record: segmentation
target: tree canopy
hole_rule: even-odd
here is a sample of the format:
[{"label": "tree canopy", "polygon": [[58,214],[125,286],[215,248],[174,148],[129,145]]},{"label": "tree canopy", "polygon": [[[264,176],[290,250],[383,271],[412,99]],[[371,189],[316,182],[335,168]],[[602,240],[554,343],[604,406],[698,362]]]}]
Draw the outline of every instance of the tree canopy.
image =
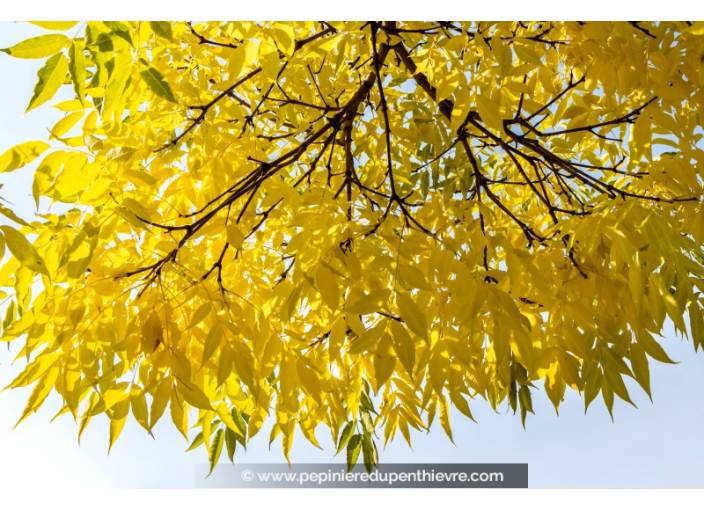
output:
[{"label": "tree canopy", "polygon": [[704,23],[683,22],[34,22],[38,35],[1,51],[17,58],[44,59],[28,109],[45,108],[61,87],[74,97],[52,105],[66,114],[50,131],[49,140],[27,141],[0,156],[0,172],[20,171],[36,159],[32,192],[39,208],[41,196],[59,204],[26,221],[4,205],[0,210],[15,226],[1,226],[3,259],[0,275],[5,312],[2,341],[18,343],[24,370],[9,387],[34,386],[21,420],[36,411],[52,391],[61,396],[59,414],[71,413],[82,433],[94,415],[107,414],[111,447],[130,415],[149,433],[166,412],[194,447],[204,443],[213,466],[225,448],[230,457],[269,421],[272,441],[280,437],[287,458],[296,430],[317,447],[316,434],[329,434],[352,465],[361,454],[368,468],[378,462],[377,444],[429,428],[436,418],[451,439],[450,408],[472,418],[471,408],[484,400],[496,410],[506,406],[525,420],[535,394],[544,392],[557,409],[568,388],[582,395],[586,409],[599,395],[611,413],[615,399],[632,402],[625,380],[634,379],[650,396],[649,361],[670,362],[660,336],[667,320],[697,348],[703,345],[704,242],[702,120],[704,69]]}]

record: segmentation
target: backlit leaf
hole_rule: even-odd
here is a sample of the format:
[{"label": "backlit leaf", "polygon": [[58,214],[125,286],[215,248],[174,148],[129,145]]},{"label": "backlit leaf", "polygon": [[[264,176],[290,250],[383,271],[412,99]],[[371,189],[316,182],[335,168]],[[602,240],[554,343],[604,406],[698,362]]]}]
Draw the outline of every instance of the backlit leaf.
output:
[{"label": "backlit leaf", "polygon": [[170,86],[161,73],[142,59],[139,63],[139,71],[142,78],[147,85],[150,91],[156,95],[173,103],[178,103],[178,101],[174,95]]},{"label": "backlit leaf", "polygon": [[46,61],[45,65],[37,72],[38,80],[34,88],[34,91],[27,110],[29,111],[48,101],[53,97],[64,82],[68,68],[68,62],[63,53],[57,53]]},{"label": "backlit leaf", "polygon": [[70,43],[70,39],[66,35],[60,34],[47,34],[28,39],[8,48],[0,50],[16,58],[31,59],[45,58],[53,55],[55,56]]},{"label": "backlit leaf", "polygon": [[51,147],[43,141],[30,141],[18,145],[4,152],[0,157],[0,173],[13,171],[22,167],[30,163],[45,151]]}]

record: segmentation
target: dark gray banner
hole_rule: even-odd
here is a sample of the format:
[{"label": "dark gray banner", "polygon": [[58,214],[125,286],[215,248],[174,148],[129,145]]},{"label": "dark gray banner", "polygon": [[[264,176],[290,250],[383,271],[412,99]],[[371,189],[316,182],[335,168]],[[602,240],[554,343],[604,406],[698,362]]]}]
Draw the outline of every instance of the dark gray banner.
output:
[{"label": "dark gray banner", "polygon": [[528,464],[383,464],[368,474],[363,465],[357,465],[349,474],[345,465],[339,464],[294,464],[290,467],[286,464],[219,464],[208,478],[208,465],[198,465],[196,471],[196,486],[200,488],[399,488],[528,488]]}]

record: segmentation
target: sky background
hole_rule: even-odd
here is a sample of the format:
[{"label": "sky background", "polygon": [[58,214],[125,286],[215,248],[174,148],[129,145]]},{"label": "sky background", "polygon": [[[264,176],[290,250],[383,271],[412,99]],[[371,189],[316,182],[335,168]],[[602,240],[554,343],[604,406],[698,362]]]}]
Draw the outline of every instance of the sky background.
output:
[{"label": "sky background", "polygon": [[[599,396],[585,416],[583,400],[569,388],[558,417],[541,387],[534,395],[535,416],[529,415],[524,431],[519,418],[506,410],[506,405],[496,414],[485,401],[475,401],[472,410],[478,425],[454,411],[451,416],[456,445],[451,443],[436,421],[429,434],[414,433],[412,451],[400,436],[379,455],[381,463],[529,463],[529,485],[533,488],[704,488],[704,353],[695,354],[691,342],[677,337],[669,326],[662,345],[678,365],[665,365],[651,361],[653,404],[636,384],[629,384],[629,391],[638,409],[618,400],[614,407],[614,423]],[[37,413],[13,430],[31,390],[23,389],[0,392],[0,487],[36,489],[40,479],[43,490],[54,488],[196,487],[196,465],[208,461],[203,448],[184,453],[188,445],[165,415],[156,427],[153,439],[131,418],[122,434],[108,457],[108,420],[103,416],[93,418],[78,446],[76,425],[68,414],[49,422],[60,407],[60,399],[51,396]],[[19,60],[0,52],[0,153],[26,140],[48,140],[48,130],[63,114],[45,105],[24,115],[42,60]],[[30,191],[35,164],[0,176],[0,196],[11,202],[16,213],[28,220],[35,211]],[[290,456],[294,463],[344,461],[333,457],[333,442],[320,426],[317,436],[324,450],[317,450],[298,433]],[[238,449],[235,462],[285,462],[278,439],[269,450],[267,428],[252,440],[246,453]],[[0,27],[0,48],[8,47],[24,39],[42,33],[42,29],[23,23],[1,22]],[[18,341],[8,347],[0,341],[0,388],[4,388],[24,366],[22,361],[11,363],[20,347]],[[69,98],[68,86],[59,96]],[[8,222],[1,216],[0,225]]]}]

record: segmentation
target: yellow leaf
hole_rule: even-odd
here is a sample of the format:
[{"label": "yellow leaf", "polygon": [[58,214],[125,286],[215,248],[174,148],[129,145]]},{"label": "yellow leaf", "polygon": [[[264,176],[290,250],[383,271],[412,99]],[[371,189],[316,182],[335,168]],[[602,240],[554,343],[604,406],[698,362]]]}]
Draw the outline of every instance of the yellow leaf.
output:
[{"label": "yellow leaf", "polygon": [[133,385],[130,390],[130,404],[132,411],[132,413],[139,424],[148,431],[150,430],[149,422],[147,401],[143,391],[137,385]]},{"label": "yellow leaf", "polygon": [[187,385],[179,381],[176,386],[179,393],[187,403],[197,408],[209,411],[212,410],[211,401],[203,392],[203,391],[194,384]]},{"label": "yellow leaf", "polygon": [[243,245],[244,239],[244,235],[236,224],[229,223],[226,227],[227,237],[227,242],[236,249],[241,249]]},{"label": "yellow leaf", "polygon": [[688,27],[683,30],[684,32],[689,33],[696,35],[704,35],[704,21],[697,21],[692,24],[692,25]]},{"label": "yellow leaf", "polygon": [[464,87],[457,90],[456,95],[455,93],[456,99],[452,112],[451,125],[452,132],[456,132],[465,121],[471,109],[471,100],[469,91]]},{"label": "yellow leaf", "polygon": [[362,315],[380,311],[386,308],[390,291],[383,289],[381,290],[374,291],[366,295],[362,295],[355,300],[345,303],[345,311],[355,314],[360,314]]},{"label": "yellow leaf", "polygon": [[397,304],[401,318],[405,321],[409,329],[422,338],[428,340],[428,327],[425,315],[419,306],[408,295],[398,292],[396,296]]},{"label": "yellow leaf", "polygon": [[315,370],[311,369],[302,359],[298,359],[296,363],[297,372],[304,389],[310,396],[319,400],[321,389],[320,381]]},{"label": "yellow leaf", "polygon": [[22,413],[21,417],[14,427],[16,428],[23,420],[40,407],[52,390],[59,374],[59,368],[54,366],[40,379],[33,389]]},{"label": "yellow leaf", "polygon": [[88,186],[97,176],[101,167],[99,163],[95,162],[89,162],[87,158],[81,154],[76,154],[65,163],[63,169],[56,180],[55,188],[60,198],[66,198],[71,197],[85,190]]},{"label": "yellow leaf", "polygon": [[259,42],[250,40],[245,41],[234,50],[232,57],[229,62],[228,68],[230,79],[233,82],[240,79],[243,73],[251,68],[256,59],[258,54]]},{"label": "yellow leaf", "polygon": [[328,307],[333,310],[337,310],[340,298],[340,292],[336,277],[332,272],[323,265],[319,265],[315,274],[315,285]]},{"label": "yellow leaf", "polygon": [[170,411],[172,420],[177,429],[181,432],[185,439],[188,441],[188,414],[186,410],[185,404],[177,392],[175,385],[171,388]]},{"label": "yellow leaf", "polygon": [[47,60],[45,64],[37,73],[38,79],[34,89],[33,95],[25,113],[52,99],[55,94],[64,83],[68,70],[68,61],[63,53],[58,53]]},{"label": "yellow leaf", "polygon": [[390,321],[394,349],[398,356],[399,360],[410,376],[413,375],[415,363],[415,343],[402,324],[396,321]]},{"label": "yellow leaf", "polygon": [[208,334],[204,343],[202,360],[201,365],[204,365],[213,355],[219,347],[222,340],[222,331],[221,327],[217,326],[211,328]]},{"label": "yellow leaf", "polygon": [[400,264],[399,267],[398,273],[401,279],[408,284],[410,287],[425,290],[432,290],[432,288],[428,282],[427,278],[424,273],[414,266],[406,264]]},{"label": "yellow leaf", "polygon": [[11,47],[0,50],[14,57],[28,59],[32,59],[43,58],[55,55],[69,44],[70,40],[66,35],[60,34],[47,34],[25,40]]},{"label": "yellow leaf", "polygon": [[164,377],[156,388],[152,400],[150,415],[150,422],[149,429],[151,430],[161,417],[162,416],[171,397],[172,393],[172,385],[170,377]]},{"label": "yellow leaf", "polygon": [[444,395],[438,395],[437,399],[439,412],[438,414],[441,425],[447,435],[454,444],[450,422],[449,410],[448,405],[446,399]]},{"label": "yellow leaf", "polygon": [[631,138],[629,146],[632,159],[644,157],[651,161],[652,161],[651,149],[652,135],[652,121],[647,107],[638,117],[632,128],[631,134]]},{"label": "yellow leaf", "polygon": [[513,49],[519,59],[525,62],[538,66],[542,66],[543,64],[539,56],[531,49],[526,46],[519,44],[514,44]]},{"label": "yellow leaf", "polygon": [[79,112],[74,112],[68,115],[55,124],[51,131],[51,135],[56,138],[60,138],[70,131],[83,116],[83,111],[77,111]]},{"label": "yellow leaf", "polygon": [[110,417],[110,433],[108,453],[123,430],[129,411],[130,404],[129,395],[125,393],[123,398],[110,409],[112,409],[112,413]]},{"label": "yellow leaf", "polygon": [[49,272],[43,259],[39,254],[34,246],[28,242],[26,238],[20,232],[9,226],[0,226],[0,229],[3,233],[5,237],[5,243],[12,254],[22,265],[35,272],[45,275],[49,277]]},{"label": "yellow leaf", "polygon": [[228,407],[223,401],[216,406],[216,410],[219,417],[226,426],[236,434],[241,437],[245,437],[242,432],[233,419],[230,413],[230,411]]},{"label": "yellow leaf", "polygon": [[55,31],[65,31],[70,29],[74,27],[79,21],[28,21],[30,23],[45,29]]},{"label": "yellow leaf", "polygon": [[212,306],[211,303],[205,303],[200,306],[192,316],[189,324],[187,328],[188,330],[196,326],[201,322],[209,315],[212,310]]},{"label": "yellow leaf", "polygon": [[[0,205],[0,214],[23,226],[30,226],[27,222],[18,216],[10,209],[1,204]],[[0,242],[2,242],[2,247],[0,250],[0,260],[4,254],[4,239]]]},{"label": "yellow leaf", "polygon": [[440,74],[440,78],[436,92],[436,100],[440,102],[452,95],[455,90],[457,89],[460,84],[460,73],[456,70],[451,71],[453,72],[447,73],[444,72]]},{"label": "yellow leaf", "polygon": [[482,120],[486,126],[500,133],[503,133],[503,121],[500,109],[496,103],[486,96],[481,95],[476,97],[477,110]]},{"label": "yellow leaf", "polygon": [[374,354],[374,376],[376,383],[376,390],[378,391],[389,379],[393,373],[396,365],[396,356],[393,350],[391,336],[387,334],[384,334],[381,339]]},{"label": "yellow leaf", "polygon": [[340,360],[340,353],[345,341],[347,326],[342,316],[336,320],[331,329],[329,337],[329,353],[331,361],[336,361]]},{"label": "yellow leaf", "polygon": [[373,351],[375,346],[385,332],[387,321],[382,319],[379,324],[366,331],[360,336],[352,340],[349,350],[349,354],[360,354],[366,351]]},{"label": "yellow leaf", "polygon": [[280,48],[288,57],[292,57],[295,47],[295,34],[293,26],[291,26],[290,22],[275,22],[273,30],[276,41]]},{"label": "yellow leaf", "polygon": [[0,173],[13,171],[22,167],[30,163],[45,151],[50,148],[49,144],[41,141],[25,142],[8,150],[0,156]]}]

